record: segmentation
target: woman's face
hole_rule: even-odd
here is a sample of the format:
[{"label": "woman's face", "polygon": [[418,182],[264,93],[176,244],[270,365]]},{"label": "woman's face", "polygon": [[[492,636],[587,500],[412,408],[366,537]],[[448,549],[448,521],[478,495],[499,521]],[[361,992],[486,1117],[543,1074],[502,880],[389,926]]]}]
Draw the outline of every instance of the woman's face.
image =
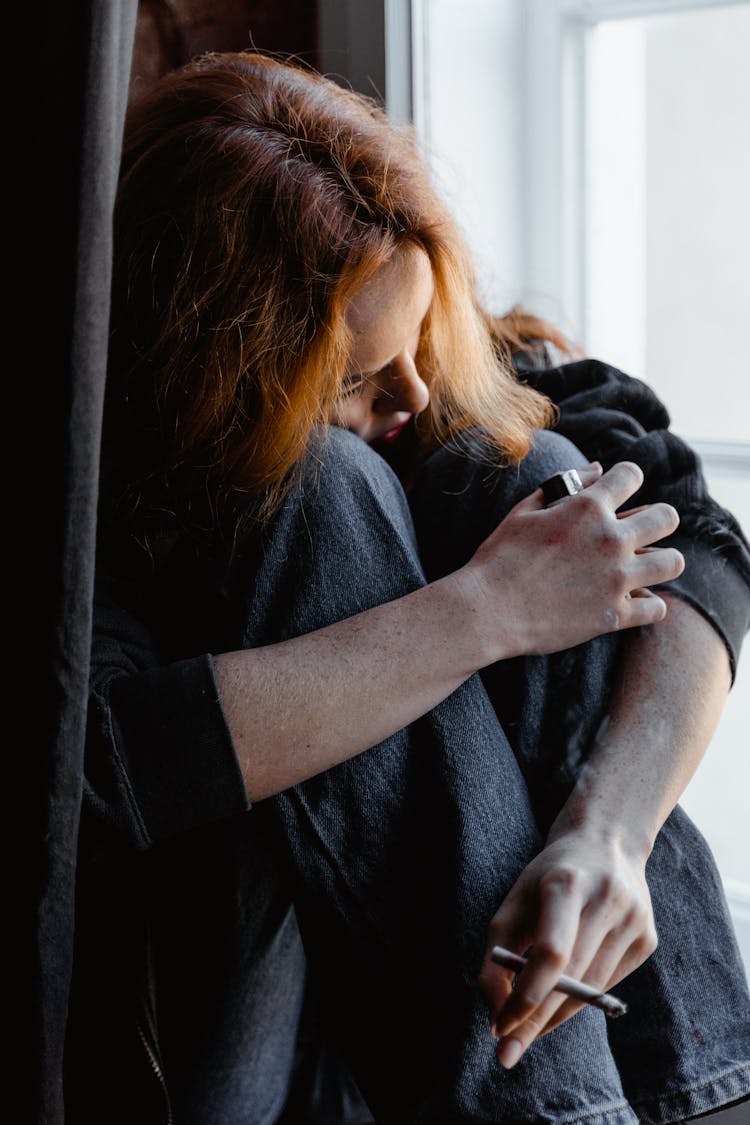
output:
[{"label": "woman's face", "polygon": [[434,287],[431,267],[426,253],[417,247],[408,247],[400,251],[357,292],[346,307],[345,319],[354,339],[342,393],[331,421],[352,431],[369,443],[378,439],[393,440],[413,415],[425,409],[429,401],[429,392],[415,365],[422,323],[432,300]]}]

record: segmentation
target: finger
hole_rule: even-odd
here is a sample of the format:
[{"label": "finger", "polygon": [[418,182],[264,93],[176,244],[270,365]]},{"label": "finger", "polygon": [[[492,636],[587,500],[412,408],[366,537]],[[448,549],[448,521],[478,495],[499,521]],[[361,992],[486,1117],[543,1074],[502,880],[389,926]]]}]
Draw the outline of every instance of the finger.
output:
[{"label": "finger", "polygon": [[606,632],[615,632],[627,629],[656,624],[665,618],[667,611],[667,604],[660,596],[645,588],[638,588],[636,597],[633,593],[624,595],[619,603],[608,608],[605,613]]},{"label": "finger", "polygon": [[540,898],[538,919],[527,963],[517,978],[516,985],[495,1017],[495,1030],[501,1036],[507,1036],[517,1026],[528,1019],[532,1012],[542,1004],[554,987],[569,960],[577,934],[583,899],[580,881],[574,872],[556,871],[541,880],[539,886]]},{"label": "finger", "polygon": [[[615,897],[604,896],[587,904],[578,919],[575,941],[570,958],[564,971],[567,976],[593,984],[592,967],[600,963],[601,972],[617,965],[638,932],[636,912],[630,903],[624,917],[622,903]],[[525,1050],[535,1038],[539,1036],[563,1007],[568,1007],[571,1000],[566,994],[554,988],[539,1006],[525,1019],[513,1028],[508,1028],[512,1038]],[[515,1049],[498,1050],[498,1060],[505,1066],[505,1057]],[[585,1004],[582,1000],[573,1001],[576,1011]],[[559,983],[559,973],[553,984]]]},{"label": "finger", "polygon": [[[584,910],[574,952],[565,971],[567,975],[584,982],[600,992],[606,992],[616,983],[635,969],[649,954],[650,947],[644,936],[650,929],[650,923],[646,923],[642,904],[634,902],[619,923],[610,929],[607,919],[608,910]],[[559,1025],[586,1005],[583,1001],[554,990],[544,1003],[521,1024],[514,1028],[508,1040],[501,1041],[496,1050],[496,1058],[504,1066],[514,1065],[533,1041]]]},{"label": "finger", "polygon": [[630,593],[630,598],[652,598],[657,596],[650,589],[643,587],[633,589]]},{"label": "finger", "polygon": [[673,506],[665,503],[659,503],[646,506],[624,518],[618,517],[623,525],[631,535],[636,547],[642,548],[657,542],[676,531],[679,526],[679,515]]},{"label": "finger", "polygon": [[[656,933],[652,923],[623,949],[622,944],[614,941],[605,943],[587,970],[585,976],[585,981],[602,992],[612,991],[625,978],[647,960],[657,947]],[[564,1003],[553,1013],[539,1035],[541,1037],[567,1020],[584,1006],[582,1002],[567,997]]]},{"label": "finger", "polygon": [[593,491],[605,498],[609,506],[615,510],[625,503],[641,486],[643,482],[643,473],[639,466],[633,462],[625,461],[617,463],[601,476],[600,480],[591,486]]},{"label": "finger", "polygon": [[488,931],[488,940],[482,967],[478,979],[478,986],[489,1008],[490,1025],[493,1032],[496,1013],[503,1007],[511,993],[515,974],[497,965],[490,957],[494,946],[499,945],[523,955],[530,944],[531,939],[528,930],[528,903],[523,894],[511,890],[494,916]]},{"label": "finger", "polygon": [[676,578],[685,570],[685,560],[683,554],[675,548],[661,548],[648,551],[640,551],[635,553],[629,568],[633,581],[633,588],[651,586],[670,581]]}]

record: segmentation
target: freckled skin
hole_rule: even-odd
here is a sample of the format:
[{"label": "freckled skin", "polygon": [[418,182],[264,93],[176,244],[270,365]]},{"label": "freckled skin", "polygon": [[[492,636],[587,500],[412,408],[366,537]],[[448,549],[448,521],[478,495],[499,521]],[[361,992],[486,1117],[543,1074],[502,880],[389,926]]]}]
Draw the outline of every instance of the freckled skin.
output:
[{"label": "freckled skin", "polygon": [[558,531],[546,533],[543,541],[545,547],[556,547],[566,545],[570,540],[570,536],[564,528],[563,528]]}]

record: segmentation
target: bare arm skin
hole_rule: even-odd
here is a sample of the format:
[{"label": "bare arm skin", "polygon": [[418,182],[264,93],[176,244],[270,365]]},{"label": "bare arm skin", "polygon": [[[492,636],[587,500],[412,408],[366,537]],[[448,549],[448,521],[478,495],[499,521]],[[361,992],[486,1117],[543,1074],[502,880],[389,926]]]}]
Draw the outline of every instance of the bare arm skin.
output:
[{"label": "bare arm skin", "polygon": [[601,477],[598,469],[583,475],[591,486],[560,509],[544,509],[540,490],[518,503],[463,569],[402,598],[307,635],[275,645],[216,656],[215,663],[219,691],[249,795],[256,802],[328,768],[372,746],[432,708],[475,671],[498,660],[524,653],[559,651],[616,628],[628,628],[660,620],[667,608],[659,597],[626,600],[628,590],[676,578],[684,566],[682,556],[673,549],[642,550],[677,528],[678,516],[668,504],[648,506],[624,521],[614,513],[641,486],[642,474],[633,463],[622,462]]},{"label": "bare arm skin", "polygon": [[488,951],[494,943],[522,951],[534,944],[534,953],[511,994],[510,975],[485,961],[480,981],[501,1037],[497,1056],[504,1065],[513,1065],[531,1042],[571,1016],[582,1005],[550,990],[562,972],[607,990],[635,969],[656,949],[656,936],[644,867],[658,832],[699,765],[718,723],[730,684],[729,655],[717,633],[699,613],[681,599],[667,596],[668,611],[664,621],[631,635],[612,711],[577,785],[552,827],[545,848],[524,872],[493,918],[488,935]]}]

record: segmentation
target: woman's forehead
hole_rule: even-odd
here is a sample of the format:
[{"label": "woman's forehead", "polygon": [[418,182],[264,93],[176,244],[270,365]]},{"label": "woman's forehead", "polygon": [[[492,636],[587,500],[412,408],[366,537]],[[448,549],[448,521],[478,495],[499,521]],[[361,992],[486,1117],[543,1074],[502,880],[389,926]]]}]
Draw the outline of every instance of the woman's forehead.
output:
[{"label": "woman's forehead", "polygon": [[[419,247],[411,246],[399,251],[385,264],[356,292],[347,305],[344,319],[354,338],[358,364],[364,370],[375,369],[386,362],[407,343],[420,325],[430,306],[434,290],[432,270],[427,254]],[[379,353],[390,350],[390,354],[385,356]]]}]

